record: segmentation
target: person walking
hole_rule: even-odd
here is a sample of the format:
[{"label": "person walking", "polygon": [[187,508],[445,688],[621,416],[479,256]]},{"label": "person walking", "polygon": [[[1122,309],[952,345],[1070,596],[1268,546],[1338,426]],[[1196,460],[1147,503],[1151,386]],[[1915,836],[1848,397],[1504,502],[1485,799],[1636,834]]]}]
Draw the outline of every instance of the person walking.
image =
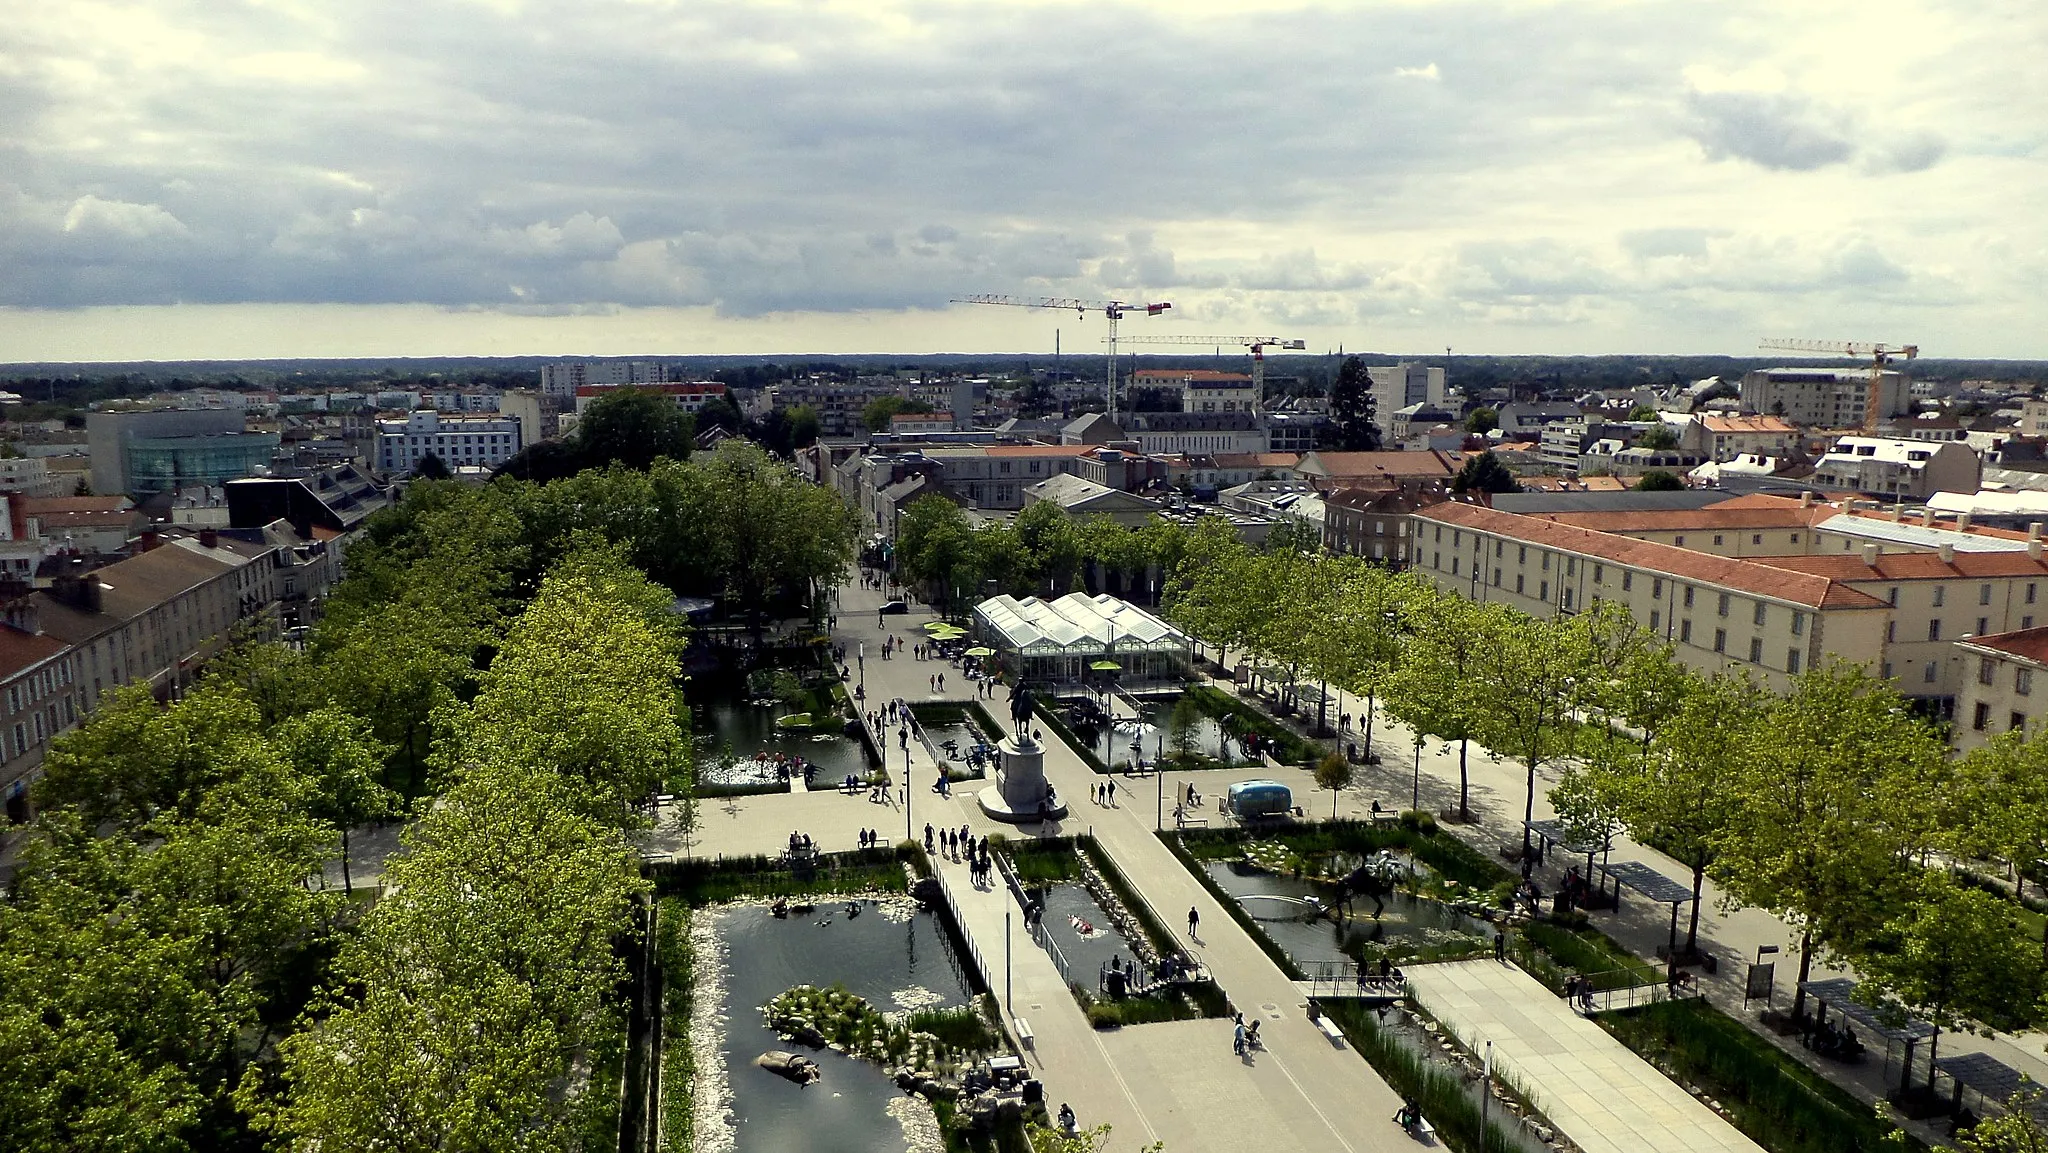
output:
[{"label": "person walking", "polygon": [[1236,1017],[1233,1028],[1233,1048],[1234,1054],[1241,1057],[1246,1054],[1246,1037],[1247,1033],[1241,1012]]},{"label": "person walking", "polygon": [[929,853],[934,850],[935,834],[935,828],[928,822],[924,828],[924,840],[925,850]]},{"label": "person walking", "polygon": [[940,693],[945,692],[945,677],[943,673],[939,673],[937,680],[937,688]]},{"label": "person walking", "polygon": [[1188,915],[1188,934],[1191,940],[1198,940],[1198,932],[1199,916],[1197,908],[1191,906]]},{"label": "person walking", "polygon": [[1504,929],[1497,928],[1493,940],[1493,949],[1495,960],[1505,963],[1505,953],[1506,938]]},{"label": "person walking", "polygon": [[1107,803],[1110,807],[1115,807],[1115,802],[1114,796],[1115,790],[1115,785],[1113,780],[1105,782],[1105,792]]}]

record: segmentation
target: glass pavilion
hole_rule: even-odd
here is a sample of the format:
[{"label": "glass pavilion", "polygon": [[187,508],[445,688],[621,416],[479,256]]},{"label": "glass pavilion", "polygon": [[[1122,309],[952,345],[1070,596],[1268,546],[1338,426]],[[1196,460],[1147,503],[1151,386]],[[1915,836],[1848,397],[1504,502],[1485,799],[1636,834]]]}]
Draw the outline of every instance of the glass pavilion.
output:
[{"label": "glass pavilion", "polygon": [[1035,682],[1078,685],[1102,678],[1091,674],[1091,666],[1108,660],[1118,666],[1117,679],[1126,685],[1177,682],[1188,676],[1190,655],[1188,636],[1155,616],[1112,596],[1073,593],[1052,601],[1003,595],[981,602],[973,612],[973,632],[979,641],[1000,653],[1001,668]]}]

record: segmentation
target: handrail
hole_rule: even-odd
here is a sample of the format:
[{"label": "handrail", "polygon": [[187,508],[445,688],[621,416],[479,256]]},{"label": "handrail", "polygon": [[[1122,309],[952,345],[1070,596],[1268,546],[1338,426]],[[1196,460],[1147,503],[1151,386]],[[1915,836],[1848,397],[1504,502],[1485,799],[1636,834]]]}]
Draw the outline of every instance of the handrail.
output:
[{"label": "handrail", "polygon": [[943,895],[947,901],[960,935],[967,945],[976,967],[982,978],[984,987],[993,990],[995,986],[994,975],[982,954],[975,937],[968,929],[962,908],[943,869],[934,867],[931,875],[937,879]]}]

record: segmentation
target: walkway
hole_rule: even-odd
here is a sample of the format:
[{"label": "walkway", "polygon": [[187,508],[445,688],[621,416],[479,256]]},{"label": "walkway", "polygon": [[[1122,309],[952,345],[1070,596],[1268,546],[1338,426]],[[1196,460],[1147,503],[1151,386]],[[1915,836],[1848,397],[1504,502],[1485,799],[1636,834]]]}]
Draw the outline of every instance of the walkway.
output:
[{"label": "walkway", "polygon": [[1759,1153],[1764,1150],[1600,1027],[1577,1014],[1519,967],[1494,961],[1461,961],[1443,965],[1413,965],[1407,973],[1416,1000],[1467,1048],[1478,1054],[1492,1041],[1494,1072],[1520,1087],[1537,1109],[1587,1153]]}]

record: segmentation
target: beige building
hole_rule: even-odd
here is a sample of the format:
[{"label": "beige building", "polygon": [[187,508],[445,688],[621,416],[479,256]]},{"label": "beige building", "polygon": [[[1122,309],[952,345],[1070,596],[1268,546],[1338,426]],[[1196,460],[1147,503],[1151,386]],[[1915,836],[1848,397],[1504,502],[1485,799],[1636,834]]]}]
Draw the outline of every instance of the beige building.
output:
[{"label": "beige building", "polygon": [[1988,742],[2004,731],[2034,729],[2048,694],[2048,626],[1961,640],[1956,646],[1963,674],[1951,736],[1952,746],[1959,752],[1967,752]]},{"label": "beige building", "polygon": [[[1785,367],[1750,371],[1744,376],[1739,390],[1744,411],[1781,417],[1796,425],[1836,429],[1862,427],[1872,378],[1869,369]],[[1878,383],[1880,420],[1911,411],[1910,385],[1902,372],[1883,370]]]},{"label": "beige building", "polygon": [[1498,601],[1535,616],[1579,611],[1599,601],[1619,602],[1648,630],[1670,643],[1679,659],[1700,671],[1745,670],[1777,690],[1789,686],[1790,677],[1827,658],[1838,657],[1874,667],[1881,663],[1891,607],[1882,599],[1823,575],[1792,572],[1752,561],[1719,556],[1463,503],[1444,503],[1416,512],[1412,567],[1442,588],[1482,601]]},{"label": "beige building", "polygon": [[0,624],[0,800],[4,800],[4,820],[0,820],[0,835],[33,819],[30,788],[37,777],[48,742],[76,725],[81,711],[77,699],[77,652],[61,640]]},{"label": "beige building", "polygon": [[1704,413],[1694,418],[1681,434],[1681,445],[1700,453],[1715,462],[1726,462],[1746,454],[1783,458],[1791,454],[1798,446],[1798,430],[1784,418],[1770,415],[1727,415]]},{"label": "beige building", "polygon": [[1889,500],[1922,503],[1937,492],[1973,493],[1979,490],[1983,466],[1975,451],[1963,442],[1851,435],[1842,437],[1816,462],[1812,482],[1828,489],[1851,491]]}]

